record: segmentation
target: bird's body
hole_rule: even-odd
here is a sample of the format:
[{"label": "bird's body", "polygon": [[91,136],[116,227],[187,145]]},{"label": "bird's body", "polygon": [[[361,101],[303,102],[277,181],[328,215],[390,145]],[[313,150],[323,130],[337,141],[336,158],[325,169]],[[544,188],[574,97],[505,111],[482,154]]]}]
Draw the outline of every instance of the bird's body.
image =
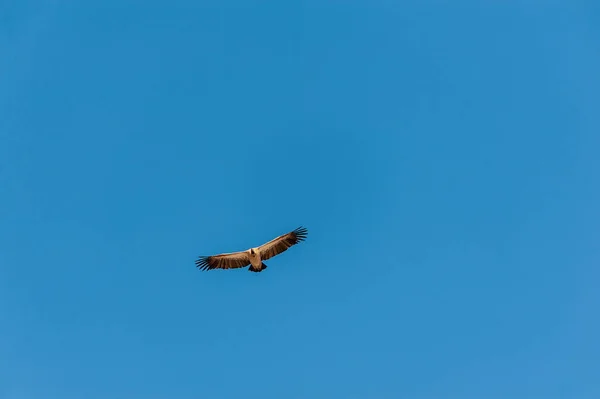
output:
[{"label": "bird's body", "polygon": [[239,268],[250,265],[248,270],[254,272],[260,272],[268,267],[263,261],[273,257],[285,251],[292,246],[304,240],[307,235],[307,229],[300,227],[293,231],[278,237],[260,246],[251,248],[245,251],[230,253],[226,253],[210,256],[202,256],[197,259],[195,263],[200,270],[224,269]]},{"label": "bird's body", "polygon": [[261,258],[260,253],[257,248],[251,248],[248,252],[247,250],[250,263],[250,270],[253,271],[259,272],[263,270],[263,264],[266,269],[266,265],[264,265]]}]

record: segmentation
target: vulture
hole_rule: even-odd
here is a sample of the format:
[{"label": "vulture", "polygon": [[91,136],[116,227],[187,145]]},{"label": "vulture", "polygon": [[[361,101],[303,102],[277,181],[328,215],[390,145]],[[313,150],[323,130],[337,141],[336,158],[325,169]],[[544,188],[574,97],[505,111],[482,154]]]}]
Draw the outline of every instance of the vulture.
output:
[{"label": "vulture", "polygon": [[244,251],[207,256],[201,256],[195,261],[197,268],[203,271],[215,269],[226,269],[241,268],[250,265],[248,270],[252,272],[260,272],[266,269],[267,265],[263,261],[271,258],[283,252],[302,241],[307,237],[307,229],[303,227],[299,227],[291,232],[281,235],[262,245]]}]

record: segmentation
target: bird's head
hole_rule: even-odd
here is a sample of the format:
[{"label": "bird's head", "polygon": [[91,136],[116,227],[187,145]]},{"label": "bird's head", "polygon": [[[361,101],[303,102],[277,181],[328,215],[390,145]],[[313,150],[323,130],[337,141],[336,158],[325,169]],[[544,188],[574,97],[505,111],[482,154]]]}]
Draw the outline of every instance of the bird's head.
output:
[{"label": "bird's head", "polygon": [[251,255],[252,254],[254,254],[255,253],[252,247],[250,250]]}]

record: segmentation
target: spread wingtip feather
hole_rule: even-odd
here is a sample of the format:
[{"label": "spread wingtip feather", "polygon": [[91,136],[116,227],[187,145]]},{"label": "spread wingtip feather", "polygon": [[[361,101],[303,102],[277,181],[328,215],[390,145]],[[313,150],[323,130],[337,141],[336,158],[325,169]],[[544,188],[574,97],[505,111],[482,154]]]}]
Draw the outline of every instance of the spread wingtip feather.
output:
[{"label": "spread wingtip feather", "polygon": [[299,227],[292,232],[295,236],[298,242],[299,241],[303,241],[306,239],[308,230],[305,228],[301,226],[302,227]]},{"label": "spread wingtip feather", "polygon": [[210,260],[210,256],[201,256],[195,261],[197,268],[203,271],[211,269]]}]

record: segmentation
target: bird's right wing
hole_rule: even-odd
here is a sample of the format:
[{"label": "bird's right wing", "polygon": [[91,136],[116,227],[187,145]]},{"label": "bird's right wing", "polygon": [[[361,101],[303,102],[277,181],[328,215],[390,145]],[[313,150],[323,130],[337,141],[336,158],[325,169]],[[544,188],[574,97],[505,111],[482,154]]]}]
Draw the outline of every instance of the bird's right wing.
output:
[{"label": "bird's right wing", "polygon": [[281,235],[258,247],[262,260],[267,260],[285,251],[291,247],[305,240],[307,236],[307,229],[303,227],[299,227],[291,232]]},{"label": "bird's right wing", "polygon": [[200,270],[225,269],[239,268],[247,266],[251,263],[250,262],[247,252],[243,251],[244,252],[226,253],[210,256],[200,256],[195,262],[197,266]]}]

